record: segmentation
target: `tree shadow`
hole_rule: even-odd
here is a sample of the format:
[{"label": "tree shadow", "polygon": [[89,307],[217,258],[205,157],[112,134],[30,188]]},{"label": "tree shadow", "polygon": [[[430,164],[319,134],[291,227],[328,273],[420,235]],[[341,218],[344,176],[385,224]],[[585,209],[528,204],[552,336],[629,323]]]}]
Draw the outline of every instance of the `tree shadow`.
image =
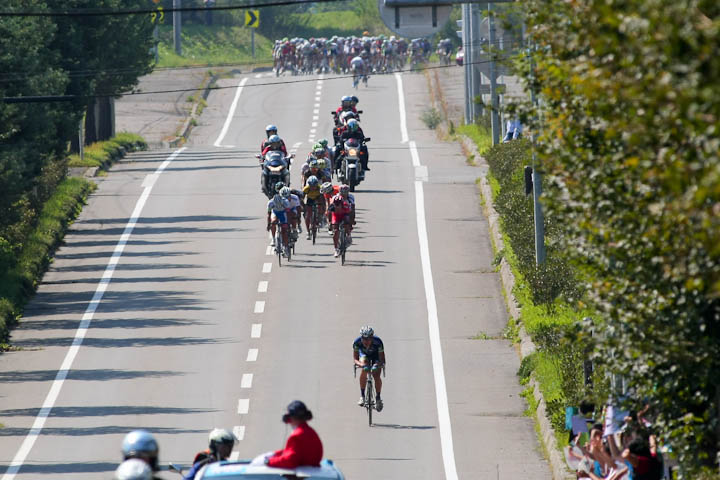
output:
[{"label": "tree shadow", "polygon": [[[158,378],[183,375],[183,372],[155,370],[145,370],[141,371],[133,370],[99,369],[94,369],[78,370],[74,369],[69,371],[66,378],[69,380],[90,381],[102,381],[129,380],[139,378]],[[0,372],[0,383],[44,382],[54,380],[57,376],[59,370],[18,370],[20,371]]]},{"label": "tree shadow", "polygon": [[[192,414],[217,412],[219,410],[211,409],[144,406],[55,406],[48,417],[95,417],[110,416],[133,415],[155,415],[157,414],[166,415]],[[42,408],[26,408],[24,409],[12,409],[0,410],[0,416],[5,417],[25,416],[32,417],[36,417]]]},{"label": "tree shadow", "polygon": [[373,423],[374,428],[375,427],[392,429],[401,430],[427,430],[436,429],[436,426],[429,426],[407,425],[391,424]]}]

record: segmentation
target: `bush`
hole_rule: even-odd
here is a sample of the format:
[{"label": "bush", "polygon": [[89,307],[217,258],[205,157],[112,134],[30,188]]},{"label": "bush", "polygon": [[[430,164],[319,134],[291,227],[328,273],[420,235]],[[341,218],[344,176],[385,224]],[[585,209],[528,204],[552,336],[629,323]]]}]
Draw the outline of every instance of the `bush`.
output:
[{"label": "bush", "polygon": [[128,151],[147,150],[147,143],[141,136],[131,133],[123,132],[106,141],[98,142],[84,148],[84,157],[82,161],[77,153],[69,156],[69,166],[74,167],[105,167],[123,156]]},{"label": "bush", "polygon": [[53,253],[61,241],[69,225],[80,212],[87,196],[95,187],[93,183],[81,178],[68,178],[61,183],[42,209],[36,225],[25,241],[15,261],[11,261],[8,256],[9,244],[0,237],[0,260],[3,268],[0,272],[0,343],[4,343],[8,337],[8,331],[16,322],[25,303],[34,292],[37,285],[48,266]]},{"label": "bush", "polygon": [[441,123],[442,119],[440,112],[436,108],[432,107],[425,110],[421,115],[421,119],[426,126],[431,129],[434,129]]}]

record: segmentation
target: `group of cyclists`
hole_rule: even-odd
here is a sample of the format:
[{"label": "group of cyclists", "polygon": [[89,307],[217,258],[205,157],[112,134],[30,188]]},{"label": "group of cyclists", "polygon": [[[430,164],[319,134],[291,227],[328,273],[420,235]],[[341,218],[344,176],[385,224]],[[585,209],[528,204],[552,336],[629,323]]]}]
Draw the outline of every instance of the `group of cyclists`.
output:
[{"label": "group of cyclists", "polygon": [[[412,66],[428,61],[432,50],[431,42],[425,38],[417,38],[409,41],[400,37],[380,35],[372,36],[366,31],[361,36],[321,38],[287,38],[276,40],[273,51],[274,69],[276,76],[288,71],[293,74],[330,73],[348,73],[355,72],[367,78],[368,74],[401,70],[408,61]],[[437,52],[441,60],[452,55],[452,42],[448,39],[441,39],[437,47]]]},{"label": "group of cyclists", "polygon": [[[328,234],[332,235],[335,253],[335,257],[339,256],[339,237],[340,229],[345,230],[346,246],[352,245],[352,230],[355,223],[355,197],[350,192],[350,184],[332,184],[333,175],[339,176],[340,159],[343,154],[342,146],[346,140],[355,139],[361,146],[359,156],[363,178],[366,171],[370,170],[368,163],[369,154],[364,143],[366,139],[359,123],[359,114],[356,108],[359,99],[354,96],[342,96],[341,104],[335,112],[336,125],[333,131],[334,146],[331,148],[327,139],[322,139],[315,143],[301,168],[302,183],[300,189],[291,188],[288,182],[279,181],[274,186],[274,193],[267,203],[267,229],[272,235],[271,246],[276,247],[277,230],[279,227],[282,252],[286,257],[290,256],[289,251],[298,239],[303,230],[303,217],[307,240],[311,239],[311,232],[314,226],[328,229]],[[273,151],[278,151],[287,157],[287,149],[284,142],[278,135],[278,128],[274,125],[267,125],[266,130],[266,137],[261,144],[262,157]]]}]

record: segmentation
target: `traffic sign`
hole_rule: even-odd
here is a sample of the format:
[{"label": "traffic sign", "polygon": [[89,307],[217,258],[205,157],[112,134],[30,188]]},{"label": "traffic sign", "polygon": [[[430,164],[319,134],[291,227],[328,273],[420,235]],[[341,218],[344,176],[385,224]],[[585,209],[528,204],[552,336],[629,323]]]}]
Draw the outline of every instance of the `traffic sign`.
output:
[{"label": "traffic sign", "polygon": [[398,35],[409,38],[416,37],[424,37],[437,33],[446,24],[449,19],[451,11],[451,5],[430,5],[422,4],[415,6],[400,6],[388,5],[389,0],[378,0],[378,7],[381,18],[387,27]]},{"label": "traffic sign", "polygon": [[245,26],[255,28],[259,28],[259,20],[260,16],[259,14],[259,10],[245,10]]}]

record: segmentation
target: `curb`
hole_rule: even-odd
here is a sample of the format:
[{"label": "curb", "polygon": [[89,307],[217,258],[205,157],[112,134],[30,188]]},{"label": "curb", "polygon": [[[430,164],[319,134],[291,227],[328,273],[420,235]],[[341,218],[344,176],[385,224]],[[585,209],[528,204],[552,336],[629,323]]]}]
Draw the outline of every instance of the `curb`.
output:
[{"label": "curb", "polygon": [[[185,142],[189,136],[193,126],[192,122],[196,119],[196,114],[199,102],[194,102],[193,106],[190,113],[186,118],[181,128],[181,133],[173,139],[163,143],[167,143],[167,148],[174,148]],[[198,90],[202,89],[201,97],[205,101],[208,97],[210,92],[210,88],[218,79],[220,75],[218,74],[212,74],[209,78],[206,84],[198,89]]]},{"label": "curb", "polygon": [[[552,476],[556,480],[567,480],[576,478],[567,469],[563,455],[556,447],[555,432],[546,415],[546,402],[535,379],[531,378],[530,385],[533,389],[533,396],[538,404],[535,415],[543,445],[551,467]],[[500,216],[494,208],[491,188],[487,179],[488,165],[484,158],[480,155],[474,142],[469,138],[463,135],[459,135],[462,144],[466,151],[471,152],[480,169],[480,191],[483,201],[483,212],[488,220],[491,238],[496,251],[500,251],[504,248],[504,244],[500,228]],[[536,347],[520,321],[520,307],[513,294],[515,279],[507,260],[503,257],[500,263],[500,271],[503,289],[509,314],[519,327],[520,346],[519,352],[522,359],[536,351]]]}]

